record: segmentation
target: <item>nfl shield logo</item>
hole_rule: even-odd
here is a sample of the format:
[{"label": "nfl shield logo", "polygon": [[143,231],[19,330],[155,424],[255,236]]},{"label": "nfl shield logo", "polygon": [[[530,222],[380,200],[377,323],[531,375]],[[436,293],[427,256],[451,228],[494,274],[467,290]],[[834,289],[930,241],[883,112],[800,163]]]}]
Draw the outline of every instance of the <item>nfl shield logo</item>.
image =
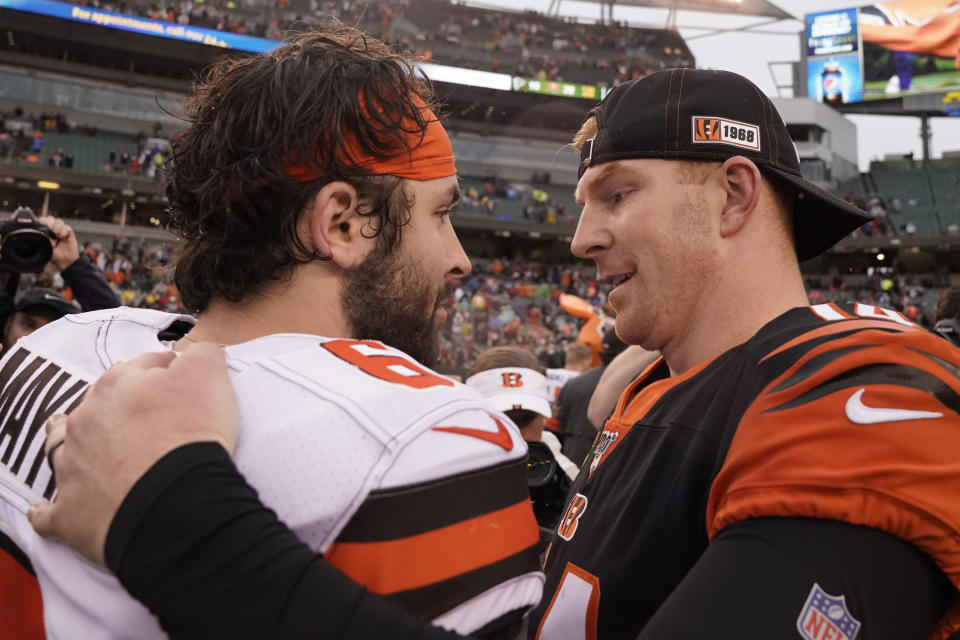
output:
[{"label": "nfl shield logo", "polygon": [[815,583],[797,620],[797,628],[803,638],[807,640],[855,640],[860,628],[861,623],[852,616],[846,606],[844,596],[835,597],[826,593],[819,585]]}]

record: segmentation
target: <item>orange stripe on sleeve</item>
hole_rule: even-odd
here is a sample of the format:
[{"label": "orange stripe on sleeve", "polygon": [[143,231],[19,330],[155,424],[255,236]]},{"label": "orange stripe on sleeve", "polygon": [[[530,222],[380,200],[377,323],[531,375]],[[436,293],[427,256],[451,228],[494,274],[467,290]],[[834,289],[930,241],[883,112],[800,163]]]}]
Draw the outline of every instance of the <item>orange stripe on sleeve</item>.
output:
[{"label": "orange stripe on sleeve", "polygon": [[919,327],[902,325],[891,321],[861,319],[863,320],[838,321],[832,324],[805,333],[785,343],[765,356],[761,361],[762,362],[777,354],[803,343],[823,337],[840,333],[851,331],[869,329],[876,329],[901,332],[908,331],[923,331]]},{"label": "orange stripe on sleeve", "polygon": [[[859,334],[843,337],[812,349],[765,389],[742,417],[719,474],[714,479],[706,511],[707,532],[710,539],[733,522],[762,517],[798,517],[838,520],[882,530],[908,541],[931,557],[956,587],[960,588],[960,455],[960,415],[933,392],[882,378],[870,382],[870,365],[902,365],[904,371],[936,378],[953,397],[960,394],[960,380],[924,352],[955,362],[958,352],[933,335],[888,322],[843,321],[823,329],[846,328],[862,322],[898,329],[878,340],[876,334]],[[848,352],[786,388],[781,384],[818,355],[856,345],[867,347]],[[933,638],[945,638],[960,622],[960,599],[956,600],[941,623],[941,631]],[[837,380],[850,383],[827,388],[825,394],[800,403],[791,401]],[[855,421],[850,406],[873,408],[875,421]],[[906,410],[919,415],[901,417],[883,411]],[[860,378],[844,378],[847,373],[857,371]]]},{"label": "orange stripe on sleeve", "polygon": [[826,304],[840,315],[846,318],[851,319],[855,317],[845,311],[841,308],[834,302],[830,302]]},{"label": "orange stripe on sleeve", "polygon": [[429,532],[389,541],[356,543],[334,543],[327,552],[326,559],[354,580],[378,594],[390,594],[430,585],[502,560],[537,544],[539,533],[529,499],[508,507]]}]

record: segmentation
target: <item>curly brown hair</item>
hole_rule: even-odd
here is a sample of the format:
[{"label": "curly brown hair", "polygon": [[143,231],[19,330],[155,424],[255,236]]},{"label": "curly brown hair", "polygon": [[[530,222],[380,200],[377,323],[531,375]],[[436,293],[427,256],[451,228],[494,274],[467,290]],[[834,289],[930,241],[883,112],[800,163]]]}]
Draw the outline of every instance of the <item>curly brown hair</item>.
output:
[{"label": "curly brown hair", "polygon": [[[380,247],[395,248],[401,229],[409,220],[411,203],[398,176],[370,176],[340,144],[349,137],[356,142],[351,148],[379,161],[410,152],[426,131],[429,119],[422,106],[436,110],[432,87],[427,80],[415,72],[412,62],[361,31],[338,24],[329,29],[298,34],[272,52],[238,59],[220,59],[196,82],[193,95],[182,111],[189,127],[173,138],[166,191],[170,206],[170,227],[184,242],[173,273],[186,308],[200,313],[215,296],[235,302],[259,291],[265,284],[289,277],[297,264],[328,258],[304,243],[296,231],[303,210],[323,185],[336,180],[344,180],[356,187],[361,204],[357,212],[371,218],[364,231],[370,237],[376,236]],[[303,182],[288,175],[286,168],[292,161],[323,177]]]},{"label": "curly brown hair", "polygon": [[956,319],[960,320],[960,285],[954,285],[945,290],[939,299],[933,318],[934,325],[941,320],[948,319]]}]

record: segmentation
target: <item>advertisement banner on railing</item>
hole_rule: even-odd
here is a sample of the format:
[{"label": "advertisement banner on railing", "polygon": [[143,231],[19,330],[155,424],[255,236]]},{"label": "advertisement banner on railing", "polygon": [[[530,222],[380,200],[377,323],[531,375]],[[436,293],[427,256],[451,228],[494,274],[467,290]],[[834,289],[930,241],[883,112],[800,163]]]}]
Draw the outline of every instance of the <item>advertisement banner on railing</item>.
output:
[{"label": "advertisement banner on railing", "polygon": [[0,0],[0,7],[121,30],[211,46],[259,53],[271,50],[279,44],[274,41],[240,34],[165,22],[51,0]]},{"label": "advertisement banner on railing", "polygon": [[513,77],[513,89],[517,91],[591,100],[600,100],[606,95],[607,89],[599,86],[550,80],[544,80],[532,78]]}]

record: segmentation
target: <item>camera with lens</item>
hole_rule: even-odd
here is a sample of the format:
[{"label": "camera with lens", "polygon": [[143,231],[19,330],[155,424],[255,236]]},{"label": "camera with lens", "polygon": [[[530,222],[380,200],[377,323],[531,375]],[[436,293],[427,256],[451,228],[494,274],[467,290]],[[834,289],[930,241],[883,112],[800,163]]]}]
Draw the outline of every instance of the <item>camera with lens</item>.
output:
[{"label": "camera with lens", "polygon": [[51,259],[55,235],[50,228],[39,222],[31,209],[27,207],[18,207],[8,219],[0,222],[0,270],[10,271],[18,273],[40,273]]},{"label": "camera with lens", "polygon": [[527,482],[534,513],[540,532],[539,553],[544,553],[560,520],[571,485],[571,481],[560,466],[552,452],[545,443],[538,441],[527,441],[528,452],[527,465]]}]

